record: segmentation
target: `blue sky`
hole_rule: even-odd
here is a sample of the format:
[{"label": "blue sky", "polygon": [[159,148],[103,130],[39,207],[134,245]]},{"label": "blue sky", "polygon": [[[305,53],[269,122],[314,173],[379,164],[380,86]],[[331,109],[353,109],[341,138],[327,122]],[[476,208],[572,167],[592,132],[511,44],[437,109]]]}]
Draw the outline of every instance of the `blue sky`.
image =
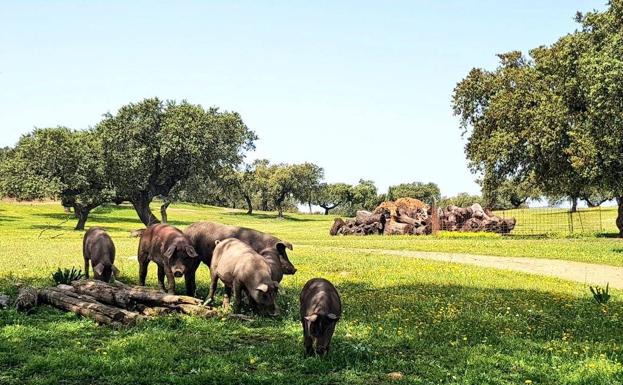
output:
[{"label": "blue sky", "polygon": [[361,178],[374,180],[382,192],[391,184],[414,181],[437,182],[445,195],[480,192],[467,168],[457,119],[452,114],[450,103],[453,86],[473,67],[493,68],[496,64],[496,53],[548,44],[577,27],[572,18],[577,10],[605,9],[605,1],[528,0],[512,2],[490,1],[329,1],[115,2],[3,1],[0,5],[0,146],[14,145],[21,135],[37,127],[62,125],[78,129],[96,125],[103,113],[116,111],[121,105],[155,95],[164,99],[185,99],[194,103],[237,111],[260,138],[256,150],[248,158],[267,158],[275,162],[313,162],[325,168],[326,181],[355,183]]}]

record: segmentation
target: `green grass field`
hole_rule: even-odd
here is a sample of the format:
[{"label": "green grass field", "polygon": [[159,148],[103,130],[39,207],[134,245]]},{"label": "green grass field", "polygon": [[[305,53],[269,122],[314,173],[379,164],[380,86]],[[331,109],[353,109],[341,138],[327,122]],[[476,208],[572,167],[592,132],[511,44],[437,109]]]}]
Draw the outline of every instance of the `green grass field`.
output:
[{"label": "green grass field", "polygon": [[[384,255],[383,250],[421,250],[564,259],[623,266],[623,243],[613,238],[535,238],[443,235],[439,237],[328,237],[332,217],[296,214],[279,221],[272,213],[260,213],[250,216],[230,210],[192,205],[173,205],[169,211],[172,224],[182,228],[201,218],[246,226],[273,233],[295,244],[290,258],[299,270],[296,275],[284,278],[285,294],[278,298],[284,314],[275,319],[259,318],[252,323],[174,315],[147,321],[129,328],[102,327],[77,316],[46,307],[39,308],[33,315],[24,315],[13,310],[0,311],[0,384],[275,384],[370,384],[385,383],[430,384],[619,384],[623,383],[623,305],[620,291],[611,290],[613,297],[606,308],[594,302],[585,286],[560,280],[503,271]],[[53,284],[49,275],[58,267],[82,266],[81,247],[82,232],[72,230],[75,220],[63,212],[58,203],[19,204],[4,202],[0,204],[0,290],[14,295],[16,282],[41,286]],[[307,279],[320,276],[333,280],[343,296],[344,314],[337,328],[330,355],[325,359],[303,357],[302,332],[298,318],[298,293]],[[107,227],[117,246],[117,264],[123,273],[122,281],[137,282],[136,238],[129,238],[129,231],[142,227],[129,206],[99,208],[86,225]],[[208,268],[201,266],[198,275],[198,294],[205,297],[208,287]],[[156,287],[155,266],[150,266],[148,285]],[[390,379],[389,372],[401,372],[405,377],[397,381]]]}]

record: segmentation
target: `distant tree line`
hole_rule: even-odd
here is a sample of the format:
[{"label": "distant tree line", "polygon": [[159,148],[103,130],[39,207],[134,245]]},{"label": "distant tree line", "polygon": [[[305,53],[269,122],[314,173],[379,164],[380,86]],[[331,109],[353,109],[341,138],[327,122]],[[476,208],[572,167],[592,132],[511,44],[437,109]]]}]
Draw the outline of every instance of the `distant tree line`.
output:
[{"label": "distant tree line", "polygon": [[433,183],[410,183],[391,186],[387,194],[379,194],[373,181],[361,180],[356,185],[323,182],[324,170],[313,163],[291,164],[272,164],[265,159],[243,164],[245,152],[254,148],[256,136],[244,123],[237,113],[208,108],[186,102],[165,101],[154,98],[123,106],[114,114],[108,112],[96,126],[85,130],[75,130],[64,127],[38,128],[20,138],[14,148],[0,148],[0,196],[22,200],[59,199],[63,207],[72,208],[77,218],[76,229],[83,229],[90,213],[103,204],[130,202],[145,226],[161,221],[149,208],[154,199],[161,200],[160,217],[163,222],[168,220],[167,209],[172,202],[183,201],[246,209],[249,215],[255,210],[277,211],[279,218],[286,211],[297,210],[298,204],[321,207],[326,214],[354,215],[358,209],[372,210],[384,200],[410,196],[430,203],[440,200],[439,187]]},{"label": "distant tree line", "polygon": [[482,176],[481,183],[485,200],[494,201],[511,190],[513,201],[519,202],[536,195],[543,195],[553,200],[570,199],[574,211],[579,200],[584,200],[591,207],[614,197],[618,203],[617,227],[623,237],[623,82],[623,0],[611,0],[606,10],[575,15],[581,28],[560,38],[553,44],[532,49],[527,57],[520,52],[514,51],[499,55],[499,66],[493,70],[475,68],[456,86],[453,96],[454,113],[459,116],[467,142],[465,150],[471,169]]}]

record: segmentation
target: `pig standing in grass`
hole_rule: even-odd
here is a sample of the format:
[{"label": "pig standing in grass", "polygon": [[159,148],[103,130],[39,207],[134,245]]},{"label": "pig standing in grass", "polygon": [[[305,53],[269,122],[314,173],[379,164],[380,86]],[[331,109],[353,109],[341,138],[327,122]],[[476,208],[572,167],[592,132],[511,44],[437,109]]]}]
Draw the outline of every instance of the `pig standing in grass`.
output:
[{"label": "pig standing in grass", "polygon": [[185,229],[184,232],[188,237],[200,256],[200,260],[210,267],[216,240],[222,240],[228,238],[236,238],[248,244],[252,249],[265,256],[264,252],[271,252],[271,255],[278,257],[281,265],[281,272],[286,275],[295,274],[296,269],[290,261],[286,252],[286,248],[292,250],[293,246],[288,242],[282,240],[272,235],[256,230],[237,226],[233,226],[212,222],[203,221],[194,223]]},{"label": "pig standing in grass", "polygon": [[266,260],[246,243],[234,238],[229,238],[221,241],[217,240],[210,264],[211,284],[207,302],[212,303],[219,279],[225,284],[225,293],[223,306],[228,306],[230,297],[233,291],[235,314],[240,311],[241,298],[242,292],[246,292],[252,305],[256,305],[264,309],[276,309],[275,302],[279,284],[271,279],[271,270]]},{"label": "pig standing in grass", "polygon": [[138,253],[139,269],[139,281],[140,285],[144,286],[149,262],[152,261],[156,263],[158,267],[158,275],[159,287],[164,291],[164,278],[166,274],[168,283],[166,292],[175,293],[175,278],[185,275],[186,293],[193,297],[196,289],[194,276],[198,259],[198,255],[186,236],[178,229],[170,225],[164,224],[156,224],[145,229],[140,238]]},{"label": "pig standing in grass", "polygon": [[89,279],[89,260],[93,268],[94,279],[109,282],[112,275],[116,276],[120,275],[118,269],[114,266],[115,254],[115,247],[111,238],[104,229],[97,227],[91,227],[85,234],[83,240],[83,250],[85,277]]},{"label": "pig standing in grass", "polygon": [[314,352],[319,355],[323,355],[328,352],[331,339],[338,321],[341,315],[341,302],[340,297],[336,289],[331,282],[322,278],[315,278],[308,281],[303,288],[300,297],[300,313],[304,334],[304,343],[306,355],[311,356]]}]

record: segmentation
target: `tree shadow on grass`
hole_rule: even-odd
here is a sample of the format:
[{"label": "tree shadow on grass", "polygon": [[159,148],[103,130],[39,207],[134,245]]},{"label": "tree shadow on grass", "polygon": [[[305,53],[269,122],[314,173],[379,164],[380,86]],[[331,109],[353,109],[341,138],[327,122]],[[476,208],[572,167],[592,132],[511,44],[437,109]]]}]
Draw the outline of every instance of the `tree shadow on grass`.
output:
[{"label": "tree shadow on grass", "polygon": [[[90,222],[111,223],[125,223],[142,224],[138,218],[130,218],[114,216],[108,216],[95,214],[94,216],[93,214],[88,217],[87,224]],[[60,213],[35,213],[34,216],[52,219],[57,220],[60,222],[71,222],[78,221],[74,214]]]},{"label": "tree shadow on grass", "polygon": [[306,222],[313,221],[313,219],[305,218],[300,218],[285,214],[283,218],[278,218],[278,214],[260,213],[254,213],[250,215],[245,212],[224,212],[223,215],[232,216],[239,216],[247,218],[258,219],[266,219],[279,220],[299,222]]},{"label": "tree shadow on grass", "polygon": [[623,238],[618,234],[620,233],[612,232],[603,232],[601,233],[597,233],[595,236],[598,238],[604,238],[621,239],[623,242]]},{"label": "tree shadow on grass", "polygon": [[[0,338],[0,365],[5,377],[14,382],[42,380],[75,384],[93,381],[104,383],[154,383],[181,382],[195,384],[208,382],[266,384],[393,383],[386,374],[401,371],[407,381],[416,383],[491,384],[524,383],[528,379],[534,383],[619,384],[623,373],[614,363],[622,359],[623,336],[619,333],[623,306],[619,300],[610,303],[606,311],[588,298],[523,289],[478,288],[457,285],[403,284],[378,287],[366,283],[347,281],[336,285],[342,296],[344,313],[336,331],[329,356],[323,359],[303,357],[302,333],[298,317],[298,295],[302,284],[288,290],[280,301],[285,315],[276,319],[257,319],[251,323],[180,316],[163,317],[126,328],[99,327],[90,321],[44,307],[30,317],[12,311],[0,312],[0,323],[5,325]],[[582,372],[591,361],[600,363],[597,370]]]}]

